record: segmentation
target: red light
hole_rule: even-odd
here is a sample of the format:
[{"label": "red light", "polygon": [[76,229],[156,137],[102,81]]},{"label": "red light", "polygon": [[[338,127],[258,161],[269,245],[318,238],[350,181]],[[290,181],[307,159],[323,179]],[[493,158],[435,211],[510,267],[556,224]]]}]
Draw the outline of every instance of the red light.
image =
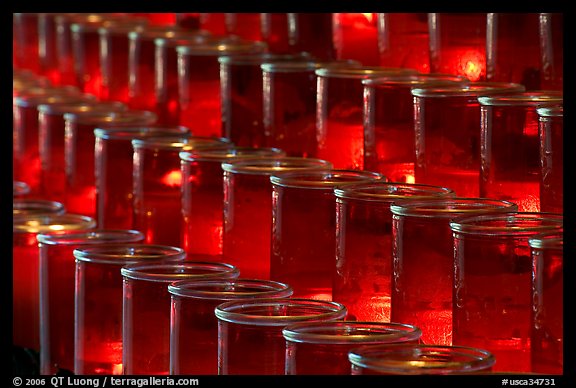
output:
[{"label": "red light", "polygon": [[177,187],[181,185],[182,179],[181,171],[179,170],[173,170],[166,174],[161,180],[162,183],[168,186],[173,187]]}]

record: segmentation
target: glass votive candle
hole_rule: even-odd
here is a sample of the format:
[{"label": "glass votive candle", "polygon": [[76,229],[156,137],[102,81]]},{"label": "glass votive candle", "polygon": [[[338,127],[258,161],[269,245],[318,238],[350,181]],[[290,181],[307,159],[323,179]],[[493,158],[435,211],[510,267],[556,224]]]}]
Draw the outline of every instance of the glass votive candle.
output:
[{"label": "glass votive candle", "polygon": [[140,232],[129,230],[110,230],[101,229],[88,231],[59,231],[37,235],[40,259],[40,314],[42,321],[40,328],[40,373],[46,375],[53,375],[60,371],[73,372],[74,366],[75,272],[75,259],[72,250],[91,245],[139,242],[143,240],[143,236]]},{"label": "glass votive candle", "polygon": [[178,55],[176,50],[177,46],[199,44],[206,39],[195,32],[180,33],[175,37],[161,37],[154,39],[155,49],[155,57],[154,64],[155,76],[153,80],[154,84],[154,99],[155,107],[154,111],[158,114],[158,122],[163,125],[179,125],[180,121],[179,87],[178,74]]},{"label": "glass votive candle", "polygon": [[39,73],[39,60],[38,37],[38,23],[39,13],[13,13],[13,44],[14,48],[13,57],[13,64],[14,68],[31,70],[35,73]]},{"label": "glass votive candle", "polygon": [[261,64],[280,61],[285,62],[291,61],[296,62],[307,61],[311,59],[305,52],[300,55],[294,54],[277,55],[265,53],[248,55],[247,54],[219,56],[218,60],[220,64],[220,73],[222,121],[222,127],[223,135],[239,146],[252,147],[262,147],[266,145],[266,141],[263,123],[263,76]]},{"label": "glass votive candle", "polygon": [[429,48],[429,40],[428,17],[426,13],[376,13],[377,18],[379,61],[379,65],[387,67],[405,67],[415,69],[422,73],[426,73],[430,72]]},{"label": "glass votive candle", "polygon": [[351,371],[348,355],[349,351],[358,347],[368,345],[385,345],[404,343],[418,343],[422,333],[417,327],[409,325],[397,323],[365,322],[355,321],[331,321],[327,322],[297,323],[285,327],[282,332],[286,342],[286,375],[349,375]]},{"label": "glass votive candle", "polygon": [[113,375],[123,374],[122,357],[123,339],[123,279],[120,268],[130,264],[171,261],[182,262],[186,256],[182,249],[175,247],[135,243],[130,244],[101,244],[73,250],[76,261],[76,279],[74,349],[74,373],[80,375],[94,375],[98,374]]},{"label": "glass votive candle", "polygon": [[[157,105],[155,88],[156,76],[156,39],[170,39],[172,40],[187,37],[192,41],[202,42],[208,37],[208,33],[204,31],[198,31],[193,33],[173,25],[164,25],[162,26],[147,26],[142,29],[137,29],[133,30],[128,33],[129,43],[128,56],[128,90],[127,103],[130,108],[135,109],[141,109],[154,111]],[[176,61],[174,60],[171,71],[176,79],[176,72],[177,68]],[[177,56],[174,50],[173,57]],[[162,63],[159,58],[159,63]]]},{"label": "glass votive candle", "polygon": [[219,57],[225,55],[248,54],[260,53],[266,51],[266,45],[262,42],[234,40],[215,40],[197,45],[186,45],[177,47],[178,59],[178,71],[180,115],[179,121],[181,125],[189,126],[198,136],[223,136],[221,112],[221,90]]},{"label": "glass votive candle", "polygon": [[30,192],[30,188],[28,184],[24,182],[20,181],[13,181],[13,199],[26,197]]},{"label": "glass votive candle", "polygon": [[487,373],[491,372],[496,362],[494,355],[487,350],[469,347],[427,344],[397,344],[395,345],[385,345],[365,346],[351,350],[348,357],[350,362],[352,375],[457,375]]},{"label": "glass votive candle", "polygon": [[537,112],[539,120],[540,157],[541,171],[540,194],[540,211],[547,212],[563,213],[563,194],[564,190],[563,185],[564,176],[563,171],[563,106],[537,108]]},{"label": "glass votive candle", "polygon": [[[481,108],[481,131],[480,146],[481,150],[480,175],[480,196],[509,200],[518,204],[519,211],[540,211],[540,187],[542,170],[540,152],[539,122],[537,108],[547,105],[561,104],[563,100],[562,92],[546,91],[538,91],[498,96],[486,96],[478,98]],[[514,152],[510,153],[512,147]]]},{"label": "glass votive candle", "polygon": [[474,215],[492,212],[517,212],[517,206],[510,202],[492,199],[451,197],[451,198],[406,199],[392,203],[390,207],[392,214],[392,249],[393,265],[392,272],[391,321],[412,324],[423,330],[422,342],[428,344],[452,345],[453,324],[452,319],[453,311],[454,265],[454,241],[449,223],[456,217],[466,215]]},{"label": "glass votive candle", "polygon": [[298,298],[286,298],[282,299],[260,299],[231,301],[218,305],[215,310],[215,314],[218,320],[218,375],[285,375],[286,342],[281,331],[288,325],[301,322],[322,322],[342,320],[346,317],[347,310],[345,306],[335,302]]},{"label": "glass votive candle", "polygon": [[256,158],[237,160],[221,164],[224,171],[224,205],[223,220],[224,224],[222,249],[224,260],[236,266],[242,271],[243,277],[262,279],[270,279],[270,268],[272,217],[272,186],[269,177],[280,172],[311,170],[327,170],[332,168],[332,164],[322,159],[291,157],[280,158]]},{"label": "glass votive candle", "polygon": [[334,45],[332,34],[333,28],[333,20],[332,13],[287,13],[288,23],[288,39],[295,52],[308,52],[313,57],[325,61],[330,61],[336,59],[336,51]]},{"label": "glass votive candle", "polygon": [[260,13],[260,24],[261,40],[267,44],[269,53],[288,53],[293,51],[288,36],[288,13]]},{"label": "glass votive candle", "polygon": [[108,128],[98,128],[94,130],[95,140],[95,171],[96,193],[96,218],[100,228],[130,229],[133,224],[133,153],[132,140],[153,137],[173,137],[180,136],[184,138],[192,135],[187,127],[166,127],[153,125],[149,126],[118,128],[114,127]]},{"label": "glass votive candle", "polygon": [[532,265],[532,308],[531,349],[531,368],[533,372],[547,374],[563,374],[564,337],[563,300],[563,232],[558,231],[532,236],[528,241],[531,249]]},{"label": "glass votive candle", "polygon": [[225,22],[227,35],[234,35],[247,40],[258,41],[262,40],[260,25],[260,13],[225,13]]},{"label": "glass votive candle", "polygon": [[229,148],[233,146],[226,138],[219,138],[188,136],[164,136],[162,137],[149,137],[132,140],[133,154],[133,175],[132,204],[133,210],[132,227],[143,232],[147,243],[161,244],[175,246],[182,246],[181,238],[182,234],[182,195],[181,191],[182,177],[179,154],[182,151],[192,150],[198,148]]},{"label": "glass votive candle", "polygon": [[292,285],[295,297],[326,300],[332,300],[332,291],[336,249],[336,207],[334,189],[353,184],[364,183],[380,180],[386,180],[386,178],[375,172],[342,170],[295,172],[276,174],[270,178],[272,185],[272,229],[270,263],[270,279]]},{"label": "glass votive candle", "polygon": [[357,60],[365,66],[379,66],[378,38],[377,19],[375,13],[332,13],[333,23],[332,29],[333,41],[337,59],[350,59]]},{"label": "glass votive candle", "polygon": [[36,214],[64,214],[66,210],[63,204],[59,202],[55,201],[46,200],[40,199],[13,199],[13,216],[17,215]]},{"label": "glass votive candle", "polygon": [[415,74],[416,70],[395,68],[369,67],[328,67],[316,69],[317,81],[317,101],[316,134],[318,153],[318,157],[333,162],[334,168],[364,170],[364,140],[363,117],[363,87],[362,80],[384,76]]},{"label": "glass votive candle", "polygon": [[531,372],[531,346],[532,312],[534,296],[532,290],[532,263],[531,250],[528,240],[538,234],[563,229],[563,216],[551,213],[513,212],[512,213],[480,215],[455,219],[450,223],[453,234],[454,281],[453,286],[453,345],[480,346],[492,352],[498,360],[494,370],[512,372]]},{"label": "glass votive candle", "polygon": [[464,85],[468,80],[460,76],[441,74],[419,74],[415,75],[381,77],[363,80],[364,96],[363,120],[364,126],[364,169],[381,173],[387,177],[389,181],[398,182],[414,183],[415,145],[414,103],[411,91],[414,88],[448,85]]},{"label": "glass votive candle", "polygon": [[39,74],[40,74],[50,80],[53,85],[60,85],[60,74],[58,70],[58,60],[57,41],[56,24],[55,20],[59,13],[38,13],[38,50]]},{"label": "glass votive candle", "polygon": [[434,73],[440,73],[460,75],[467,77],[470,81],[486,81],[486,49],[487,13],[428,13],[428,18],[430,61],[430,71]]},{"label": "glass votive candle", "polygon": [[95,216],[96,208],[95,157],[95,141],[94,128],[147,126],[156,122],[156,115],[149,111],[128,110],[124,111],[104,112],[68,113],[64,114],[65,124],[65,167],[66,175],[64,204],[70,212],[74,212],[91,216]]},{"label": "glass votive candle", "polygon": [[541,76],[541,89],[563,90],[563,71],[564,65],[563,56],[564,40],[563,13],[539,13],[539,33],[542,75]]},{"label": "glass votive candle", "polygon": [[170,360],[170,326],[171,298],[167,287],[170,283],[180,280],[204,280],[237,278],[240,273],[236,267],[225,263],[190,261],[184,263],[142,264],[127,265],[121,269],[123,284],[123,373],[128,375],[141,374],[169,374]]},{"label": "glass votive candle", "polygon": [[217,261],[222,254],[223,244],[223,215],[224,199],[222,163],[243,158],[266,157],[286,157],[285,152],[279,149],[262,147],[256,148],[234,146],[226,149],[210,148],[204,148],[181,152],[180,154],[182,181],[181,193],[182,197],[182,246],[191,259],[194,255],[213,256]]},{"label": "glass votive candle", "polygon": [[54,200],[60,200],[65,198],[65,123],[64,116],[66,113],[89,112],[104,112],[123,111],[127,109],[125,105],[119,102],[80,101],[82,100],[75,101],[49,104],[42,104],[38,106],[39,137],[40,169],[40,186],[39,190],[43,198]]},{"label": "glass votive candle", "polygon": [[334,190],[336,198],[336,260],[333,269],[333,300],[342,303],[348,308],[348,320],[383,322],[390,322],[393,268],[392,247],[392,214],[389,206],[395,201],[403,199],[419,199],[454,196],[454,192],[448,188],[427,185],[390,182],[374,182],[376,183],[356,184]]},{"label": "glass votive candle", "polygon": [[168,287],[171,297],[170,344],[170,375],[218,375],[218,321],[213,311],[219,304],[229,301],[252,299],[289,298],[292,294],[292,290],[289,285],[268,280],[239,278],[235,279],[203,280],[184,280],[172,283]]},{"label": "glass votive candle", "polygon": [[415,154],[414,179],[416,183],[420,183],[450,187],[461,197],[478,197],[480,193],[479,185],[480,177],[480,158],[481,116],[478,96],[518,93],[525,91],[523,85],[511,83],[476,82],[465,86],[446,86],[418,88],[412,88],[414,108]]},{"label": "glass votive candle", "polygon": [[12,337],[13,345],[31,349],[36,351],[40,351],[40,319],[39,296],[40,292],[39,279],[39,249],[37,239],[37,234],[52,231],[86,229],[93,229],[96,225],[95,220],[85,216],[73,214],[22,214],[13,216],[12,280]]}]

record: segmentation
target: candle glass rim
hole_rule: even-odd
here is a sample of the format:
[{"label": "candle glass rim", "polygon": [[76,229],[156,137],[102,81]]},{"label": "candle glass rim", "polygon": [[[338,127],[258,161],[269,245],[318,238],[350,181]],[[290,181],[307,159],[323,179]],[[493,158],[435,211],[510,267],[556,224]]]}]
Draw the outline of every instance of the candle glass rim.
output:
[{"label": "candle glass rim", "polygon": [[245,158],[222,163],[222,168],[224,172],[236,174],[259,175],[265,175],[269,176],[280,171],[288,171],[294,169],[330,169],[333,167],[332,163],[326,160],[315,158],[293,157],[289,156],[280,158]]},{"label": "candle glass rim", "polygon": [[515,203],[509,201],[490,198],[458,197],[443,197],[441,198],[430,198],[413,200],[411,199],[404,199],[393,202],[390,206],[390,210],[393,215],[397,216],[421,218],[446,218],[451,219],[463,215],[469,214],[490,213],[494,212],[499,213],[507,213],[517,211],[518,207]]},{"label": "candle glass rim", "polygon": [[139,243],[131,243],[133,244],[122,243],[106,244],[102,243],[100,244],[74,249],[73,254],[76,262],[88,262],[100,264],[112,264],[122,266],[133,263],[137,263],[144,260],[148,261],[171,262],[173,261],[182,262],[186,259],[186,253],[182,248],[164,245]]},{"label": "candle glass rim", "polygon": [[194,149],[190,151],[182,151],[179,155],[181,160],[186,162],[203,161],[210,161],[222,163],[229,160],[234,160],[244,158],[267,157],[285,157],[287,156],[286,152],[279,148],[271,147],[259,147],[233,146],[229,148],[214,148],[210,147]]},{"label": "candle glass rim", "polygon": [[345,60],[321,61],[313,59],[309,61],[282,61],[263,63],[260,67],[264,73],[296,73],[304,71],[308,71],[312,72],[320,68],[326,68],[342,66],[343,67],[360,67],[363,65],[358,61],[349,59]]},{"label": "candle glass rim", "polygon": [[401,75],[414,74],[418,74],[417,69],[401,68],[390,67],[372,66],[349,67],[337,66],[332,66],[328,67],[322,67],[315,70],[315,74],[319,77],[330,78],[359,79],[374,78],[374,77],[395,75],[396,74]]},{"label": "candle glass rim", "polygon": [[[293,295],[293,288],[289,285],[281,282],[264,279],[240,278],[235,278],[203,280],[182,280],[171,283],[168,287],[170,294],[177,297],[196,299],[202,299],[228,301],[243,299],[260,298],[278,298],[280,297],[287,298]],[[241,292],[237,292],[235,289],[230,291],[226,290],[216,291],[212,289],[216,287],[243,287],[251,291]]]},{"label": "candle glass rim", "polygon": [[538,234],[533,236],[528,239],[528,242],[531,248],[536,249],[545,250],[563,250],[563,229]]},{"label": "candle glass rim", "polygon": [[417,341],[422,337],[422,330],[413,325],[393,322],[351,321],[329,321],[327,322],[313,322],[297,323],[286,326],[282,331],[284,337],[287,342],[315,344],[343,345],[382,344],[387,344]]},{"label": "candle glass rim", "polygon": [[[86,19],[78,21],[71,21],[70,26],[70,30],[72,34],[83,32],[98,32],[102,27],[115,26],[132,26],[145,25],[149,22],[146,18],[133,16],[127,17],[119,15],[101,14],[93,14]],[[105,15],[100,19],[94,18],[93,15]]]},{"label": "candle glass rim", "polygon": [[74,94],[67,94],[67,92],[63,92],[62,94],[54,94],[50,93],[45,95],[21,95],[14,98],[14,105],[20,107],[38,107],[41,105],[49,105],[62,103],[87,102],[96,102],[96,97],[93,95],[85,93],[81,93],[71,92]]},{"label": "candle glass rim", "polygon": [[114,110],[105,110],[99,111],[97,110],[85,112],[70,112],[64,114],[64,119],[67,121],[85,125],[89,125],[102,126],[100,125],[112,126],[120,124],[125,125],[129,124],[133,126],[138,125],[147,125],[154,124],[158,118],[157,114],[151,111],[145,110],[136,110],[128,109],[124,111]]},{"label": "candle glass rim", "polygon": [[420,74],[395,75],[364,79],[362,83],[365,87],[392,86],[409,86],[416,88],[421,86],[430,87],[450,85],[467,85],[471,82],[466,77],[454,74],[434,73],[424,73]]},{"label": "candle glass rim", "polygon": [[13,179],[13,197],[18,196],[24,196],[30,193],[31,189],[30,185],[25,182],[21,181],[14,181]]},{"label": "candle glass rim", "polygon": [[[56,114],[77,113],[105,111],[107,112],[120,111],[125,111],[129,109],[124,103],[117,101],[78,101],[78,103],[70,103],[42,104],[38,105],[38,112],[44,114]],[[82,109],[77,111],[76,109]]]},{"label": "candle glass rim", "polygon": [[145,126],[125,127],[118,127],[96,128],[94,130],[94,134],[96,138],[118,140],[130,140],[138,138],[172,136],[192,136],[190,129],[188,127],[179,125],[172,126],[150,125]]},{"label": "candle glass rim", "polygon": [[55,214],[64,214],[66,211],[65,205],[61,202],[50,200],[41,199],[25,198],[14,198],[13,201],[13,215],[20,214],[40,214],[44,213]]},{"label": "candle glass rim", "polygon": [[520,93],[525,91],[525,86],[519,83],[503,82],[482,81],[480,82],[472,82],[466,85],[460,86],[454,85],[450,86],[434,87],[414,88],[410,91],[414,97],[428,98],[455,97],[478,97],[488,95],[510,93]]},{"label": "candle glass rim", "polygon": [[481,106],[526,106],[531,107],[533,106],[540,107],[544,105],[555,105],[563,103],[563,91],[554,91],[550,90],[542,91],[530,91],[513,94],[501,94],[489,96],[481,96],[477,98]]},{"label": "candle glass rim", "polygon": [[225,148],[232,147],[233,143],[227,138],[221,137],[222,138],[203,136],[195,136],[191,134],[188,136],[184,135],[180,136],[158,136],[142,138],[136,138],[131,140],[134,150],[141,149],[160,149],[169,150],[173,149],[190,150],[196,148]]},{"label": "candle glass rim", "polygon": [[89,229],[96,227],[96,220],[91,217],[79,214],[68,213],[60,214],[49,214],[44,213],[40,214],[25,214],[13,215],[13,233],[33,233],[37,234],[46,232],[66,230]]},{"label": "candle glass rim", "polygon": [[334,188],[343,187],[347,185],[377,181],[386,179],[383,175],[376,172],[362,170],[342,169],[332,169],[328,170],[289,171],[270,176],[270,181],[273,187],[284,187],[302,189],[318,189],[332,192]]},{"label": "candle glass rim", "polygon": [[189,36],[165,37],[158,37],[153,40],[156,48],[162,47],[171,48],[175,48],[179,46],[186,45],[197,45],[202,43],[210,37],[198,36],[196,34],[192,34]]},{"label": "candle glass rim", "polygon": [[426,184],[414,183],[390,182],[374,182],[374,183],[351,185],[341,188],[333,189],[337,199],[348,199],[375,202],[385,202],[390,203],[402,199],[409,199],[414,200],[419,199],[453,197],[457,195],[452,189],[445,187]]},{"label": "candle glass rim", "polygon": [[260,65],[268,63],[273,63],[277,61],[284,61],[288,63],[300,63],[298,62],[306,63],[313,59],[309,52],[284,53],[256,52],[258,53],[246,53],[227,55],[222,55],[218,57],[218,62],[222,65]]},{"label": "candle glass rim", "polygon": [[196,44],[191,44],[177,45],[176,48],[177,55],[188,56],[210,56],[219,57],[223,55],[246,53],[253,53],[264,52],[268,46],[265,42],[253,41],[248,41],[240,39],[235,41],[231,40],[227,41],[219,39],[215,39],[214,41],[209,41]]},{"label": "candle glass rim", "polygon": [[153,41],[159,38],[173,39],[184,38],[192,38],[205,39],[213,35],[207,30],[188,30],[176,25],[147,25],[142,29],[134,31],[130,31],[127,37],[131,40],[136,40],[140,38]]},{"label": "candle glass rim", "polygon": [[115,243],[126,243],[143,241],[145,236],[142,232],[135,230],[109,229],[93,229],[89,230],[81,230],[65,233],[41,233],[37,235],[38,244],[51,245],[65,245],[88,244]]},{"label": "candle glass rim", "polygon": [[490,236],[517,236],[530,237],[548,231],[555,231],[563,229],[563,215],[558,213],[538,212],[507,212],[455,217],[450,223],[450,227],[454,234]]},{"label": "candle glass rim", "polygon": [[540,120],[547,120],[547,118],[552,117],[563,117],[563,104],[559,104],[557,105],[538,107],[536,110]]},{"label": "candle glass rim", "polygon": [[[121,275],[126,279],[145,281],[169,283],[183,279],[192,279],[199,280],[204,279],[227,278],[237,278],[240,274],[240,270],[235,266],[231,264],[220,262],[185,261],[181,262],[145,263],[140,263],[128,264],[121,268]],[[161,272],[164,270],[169,270],[171,271]]]}]

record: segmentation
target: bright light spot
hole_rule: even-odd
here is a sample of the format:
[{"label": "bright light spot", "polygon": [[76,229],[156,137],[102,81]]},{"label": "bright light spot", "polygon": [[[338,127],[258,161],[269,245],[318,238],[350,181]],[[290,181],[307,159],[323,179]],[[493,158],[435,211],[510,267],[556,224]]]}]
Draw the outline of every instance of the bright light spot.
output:
[{"label": "bright light spot", "polygon": [[372,23],[374,19],[374,13],[362,13],[362,14],[366,19],[369,23]]},{"label": "bright light spot", "polygon": [[162,183],[168,186],[173,187],[177,187],[181,185],[182,179],[181,171],[179,170],[173,170],[166,174],[161,180]]},{"label": "bright light spot", "polygon": [[114,364],[112,368],[112,374],[115,375],[122,375],[122,371],[123,367],[122,364]]},{"label": "bright light spot", "polygon": [[406,183],[413,184],[415,183],[415,179],[414,175],[405,175],[406,181]]},{"label": "bright light spot", "polygon": [[469,50],[464,52],[459,56],[458,69],[458,74],[466,76],[471,82],[478,81],[484,75],[485,71],[485,55],[478,51],[474,50]]}]

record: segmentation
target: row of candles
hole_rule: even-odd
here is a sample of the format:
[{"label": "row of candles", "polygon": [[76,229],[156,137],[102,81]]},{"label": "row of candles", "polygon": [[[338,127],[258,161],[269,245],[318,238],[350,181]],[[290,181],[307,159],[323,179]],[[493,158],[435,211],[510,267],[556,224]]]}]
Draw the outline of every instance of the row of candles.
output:
[{"label": "row of candles", "polygon": [[[39,32],[49,18],[54,22],[60,64],[50,76],[39,68],[14,68],[14,345],[40,350],[41,373],[51,374],[62,368],[81,374],[204,374],[475,373],[487,371],[562,373],[562,83],[553,90],[532,89],[510,77],[499,82],[478,80],[468,72],[427,73],[407,66],[365,66],[350,54],[335,57],[317,56],[327,46],[316,38],[317,48],[272,51],[274,45],[225,32],[172,25],[153,25],[159,15],[18,14],[19,21],[36,16]],[[386,369],[385,358],[420,359],[435,354],[433,369]],[[270,23],[283,15],[302,32],[313,27],[302,14],[261,14]],[[62,63],[75,64],[67,85]],[[225,17],[226,26],[234,25],[246,14]],[[537,15],[540,23],[556,21],[559,15]],[[387,344],[383,347],[349,350],[365,343]],[[436,27],[443,16],[431,13],[426,20]],[[461,360],[454,371],[439,360]],[[486,21],[500,20],[500,14],[482,14]],[[68,33],[70,58],[61,49]],[[316,360],[332,355],[325,367]]]}]

